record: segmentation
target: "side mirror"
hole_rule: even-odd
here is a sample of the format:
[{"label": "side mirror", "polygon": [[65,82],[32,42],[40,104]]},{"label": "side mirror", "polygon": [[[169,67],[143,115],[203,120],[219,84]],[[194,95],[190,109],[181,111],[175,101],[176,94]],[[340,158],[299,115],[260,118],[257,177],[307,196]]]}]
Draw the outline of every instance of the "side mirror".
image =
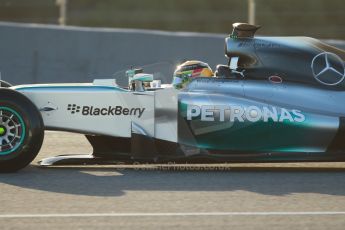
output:
[{"label": "side mirror", "polygon": [[153,81],[153,76],[152,74],[139,73],[137,74],[136,74],[132,77],[131,77],[129,86],[133,91],[137,91],[141,92],[145,91],[145,83],[148,83]]}]

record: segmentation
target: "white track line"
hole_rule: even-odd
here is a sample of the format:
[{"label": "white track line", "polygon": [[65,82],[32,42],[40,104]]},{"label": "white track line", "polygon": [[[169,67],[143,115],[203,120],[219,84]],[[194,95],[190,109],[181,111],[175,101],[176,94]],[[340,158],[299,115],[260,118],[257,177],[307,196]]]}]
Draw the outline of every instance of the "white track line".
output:
[{"label": "white track line", "polygon": [[0,219],[5,218],[62,218],[85,217],[159,217],[190,216],[297,216],[302,215],[306,216],[306,215],[310,216],[331,215],[345,215],[345,211],[338,211],[340,212],[332,211],[324,211],[322,212],[205,212],[167,213],[80,213],[48,214],[1,214]]}]

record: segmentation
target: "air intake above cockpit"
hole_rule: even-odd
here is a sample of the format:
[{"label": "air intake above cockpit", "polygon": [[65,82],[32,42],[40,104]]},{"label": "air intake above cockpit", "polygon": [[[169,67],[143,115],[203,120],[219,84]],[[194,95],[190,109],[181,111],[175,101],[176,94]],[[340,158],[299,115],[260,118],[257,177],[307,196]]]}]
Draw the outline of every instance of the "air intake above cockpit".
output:
[{"label": "air intake above cockpit", "polygon": [[255,32],[260,28],[261,28],[261,26],[253,25],[246,23],[234,23],[233,26],[233,30],[231,36],[231,37],[246,38],[250,38],[254,37]]}]

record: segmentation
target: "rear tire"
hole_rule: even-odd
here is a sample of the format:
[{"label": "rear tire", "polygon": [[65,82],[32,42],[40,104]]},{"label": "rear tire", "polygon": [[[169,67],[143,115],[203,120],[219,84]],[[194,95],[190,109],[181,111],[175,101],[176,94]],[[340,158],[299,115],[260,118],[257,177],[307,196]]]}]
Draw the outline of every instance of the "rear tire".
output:
[{"label": "rear tire", "polygon": [[15,172],[27,166],[37,155],[42,145],[44,137],[44,126],[41,114],[33,103],[29,99],[19,92],[10,89],[0,88],[0,173],[7,172]]}]

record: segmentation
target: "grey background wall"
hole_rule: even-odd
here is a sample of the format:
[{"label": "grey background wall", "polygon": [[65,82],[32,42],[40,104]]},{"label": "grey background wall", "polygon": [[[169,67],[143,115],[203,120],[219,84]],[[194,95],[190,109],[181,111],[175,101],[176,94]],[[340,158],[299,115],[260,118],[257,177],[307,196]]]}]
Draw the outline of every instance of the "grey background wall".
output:
[{"label": "grey background wall", "polygon": [[[214,35],[190,33],[180,33],[153,31],[114,29],[97,29],[72,27],[62,28],[57,26],[30,25],[7,23],[0,23],[0,69],[2,73],[2,78],[14,84],[45,82],[87,82],[97,77],[108,77],[117,71],[127,68],[145,65],[158,62],[168,62],[173,66],[184,59],[198,59],[208,61],[212,67],[219,63],[225,63],[224,52],[224,35]],[[119,84],[126,81],[118,79]],[[168,68],[167,72],[173,72]]]},{"label": "grey background wall", "polygon": [[[142,30],[110,29],[75,27],[67,27],[63,28],[58,26],[10,23],[0,23],[0,70],[2,74],[2,79],[15,84],[38,83],[71,82],[89,82],[95,78],[105,78],[110,77],[116,72],[127,68],[141,66],[159,62],[166,62],[164,72],[165,80],[170,79],[174,66],[185,59],[198,59],[209,63],[213,69],[218,64],[227,63],[224,54],[224,41],[225,35],[217,34],[183,33]],[[118,83],[125,84],[126,78],[118,78]],[[344,47],[344,42],[336,42],[336,45]]]},{"label": "grey background wall", "polygon": [[[153,29],[168,31],[187,31],[221,33],[228,33],[233,22],[248,22],[248,0],[131,0],[68,0],[67,9],[67,24],[76,26]],[[344,0],[256,0],[256,23],[265,27],[259,32],[265,35],[285,36],[290,35],[309,36],[327,39],[333,38],[340,39],[345,39],[345,28]],[[59,8],[56,4],[56,0],[0,0],[0,21],[52,24],[58,24]]]}]

